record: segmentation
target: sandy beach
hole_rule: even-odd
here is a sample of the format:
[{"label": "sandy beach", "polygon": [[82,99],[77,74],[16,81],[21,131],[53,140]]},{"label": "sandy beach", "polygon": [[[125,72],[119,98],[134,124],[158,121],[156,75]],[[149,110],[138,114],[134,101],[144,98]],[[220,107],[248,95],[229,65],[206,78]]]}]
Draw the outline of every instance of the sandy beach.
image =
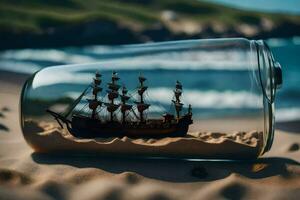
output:
[{"label": "sandy beach", "polygon": [[35,153],[31,147],[26,143],[21,131],[19,123],[19,98],[22,85],[26,79],[26,75],[12,73],[0,71],[0,199],[107,199],[244,199],[299,199],[300,193],[300,122],[293,122],[281,123],[277,125],[273,147],[270,151],[257,160],[231,161],[190,160],[174,159],[152,159],[146,158],[103,156],[99,155],[95,156],[91,155],[78,156],[59,154],[47,154]]}]

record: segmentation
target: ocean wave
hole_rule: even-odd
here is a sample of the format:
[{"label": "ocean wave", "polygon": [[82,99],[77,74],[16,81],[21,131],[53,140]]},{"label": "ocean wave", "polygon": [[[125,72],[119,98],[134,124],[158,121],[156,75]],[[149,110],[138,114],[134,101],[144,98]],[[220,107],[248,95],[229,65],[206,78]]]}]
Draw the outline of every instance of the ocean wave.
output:
[{"label": "ocean wave", "polygon": [[[191,104],[193,108],[198,109],[228,109],[251,108],[262,108],[262,97],[256,95],[252,93],[245,91],[221,91],[223,92],[213,90],[209,91],[189,90],[184,90],[182,100],[186,105]],[[157,104],[161,108],[155,107],[155,110],[165,108],[169,106],[173,97],[173,88],[160,87],[158,88],[154,88],[148,89],[146,94],[146,98],[150,103]],[[80,95],[80,93],[74,92],[69,92],[65,94],[75,99]],[[134,98],[137,98],[137,95],[133,95]]]},{"label": "ocean wave", "polygon": [[[258,108],[262,106],[262,97],[256,95],[252,93],[245,91],[216,91],[212,90],[208,91],[190,90],[184,90],[183,94],[182,99],[185,104],[191,104],[195,108],[203,108],[224,109],[231,108],[235,109],[240,108]],[[173,96],[173,92],[172,88],[154,88],[148,90],[148,96],[155,100],[163,104],[170,104],[170,100]]]},{"label": "ocean wave", "polygon": [[[44,86],[47,86],[56,84],[60,83],[79,84],[87,84],[87,85],[91,83],[91,75],[89,74],[78,74],[74,73],[74,74],[64,71],[54,71],[54,73],[49,73],[48,70],[41,70],[40,72],[36,73],[35,77],[32,83],[32,85],[33,89]],[[63,79],[61,78],[62,76],[63,78]]]},{"label": "ocean wave", "polygon": [[[118,70],[141,70],[139,69],[148,70],[156,69],[175,70],[205,70],[209,69],[214,70],[248,70],[247,66],[249,66],[250,61],[246,54],[236,51],[218,51],[208,52],[204,51],[164,52],[144,54],[129,54],[125,48],[121,48],[125,55],[121,56],[119,51],[117,55],[114,55],[115,50],[111,52],[110,48],[104,48],[100,46],[101,52],[103,52],[96,55],[86,53],[86,50],[79,49],[75,50],[61,49],[34,49],[10,50],[0,53],[0,59],[12,65],[17,62],[21,64],[22,63],[27,66],[29,73],[35,70],[37,66],[40,68],[45,67],[38,64],[42,62],[48,63],[53,65],[53,63],[70,64],[97,63],[99,70],[109,70],[113,69]],[[25,64],[29,62],[33,64],[30,66]]]},{"label": "ocean wave", "polygon": [[287,121],[300,120],[300,108],[298,107],[292,107],[288,108],[282,108],[276,109],[275,116],[276,121],[281,122]]},{"label": "ocean wave", "polygon": [[291,45],[300,45],[300,37],[296,36],[295,37],[289,38],[288,39],[284,38],[271,38],[266,40],[268,45],[271,47],[283,47]]},{"label": "ocean wave", "polygon": [[291,42],[287,39],[277,38],[271,38],[266,40],[267,44],[271,47],[281,47],[286,46]]},{"label": "ocean wave", "polygon": [[300,45],[300,37],[298,36],[296,36],[292,38],[292,41],[294,45]]},{"label": "ocean wave", "polygon": [[[214,52],[203,52],[196,51],[194,52],[170,52],[160,53],[156,55],[152,54],[148,55],[144,55],[132,57],[126,57],[114,59],[115,62],[108,63],[110,69],[112,68],[118,70],[149,70],[154,69],[177,70],[249,70],[248,66],[250,62],[246,55],[236,51],[220,52],[222,51]],[[105,62],[103,62],[102,68],[105,69]]]},{"label": "ocean wave", "polygon": [[[177,51],[182,45],[171,44],[167,47],[161,47],[161,52],[154,51],[152,46],[157,47],[153,44],[147,47],[140,45],[108,46],[88,46],[80,48],[46,49],[32,49],[10,50],[4,51],[0,53],[0,69],[3,69],[18,72],[32,73],[37,70],[49,65],[66,64],[96,63],[100,70],[109,70],[113,69],[118,70],[151,70],[155,69],[176,70],[248,70],[250,59],[247,54],[236,50],[218,51],[188,50],[181,52]],[[291,44],[295,45],[300,44],[300,37],[295,37],[290,39],[271,38],[266,41],[272,47],[279,47]],[[164,51],[165,48],[171,51]],[[49,64],[42,64],[40,62]]]},{"label": "ocean wave", "polygon": [[0,60],[0,69],[7,71],[14,72],[29,74],[31,74],[41,69],[42,67],[35,63],[29,62],[16,61],[4,60]]},{"label": "ocean wave", "polygon": [[42,61],[57,62],[69,64],[74,63],[79,63],[96,62],[97,60],[87,55],[82,55],[71,52],[70,53],[62,49],[63,50],[55,49],[24,49],[20,50],[8,50],[1,53],[0,58],[5,59],[23,60]]}]

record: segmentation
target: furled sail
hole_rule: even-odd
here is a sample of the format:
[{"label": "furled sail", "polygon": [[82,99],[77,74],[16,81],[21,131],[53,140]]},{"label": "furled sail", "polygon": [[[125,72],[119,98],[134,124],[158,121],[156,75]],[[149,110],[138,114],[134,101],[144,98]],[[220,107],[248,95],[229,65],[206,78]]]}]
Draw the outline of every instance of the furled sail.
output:
[{"label": "furled sail", "polygon": [[174,104],[176,112],[177,118],[178,120],[180,117],[180,111],[182,111],[183,104],[181,102],[180,98],[182,94],[182,84],[178,81],[176,81],[175,90],[174,89],[175,100],[172,100],[172,101]]},{"label": "furled sail", "polygon": [[131,109],[132,107],[132,105],[126,104],[121,104],[121,111],[124,112],[125,112]]},{"label": "furled sail", "polygon": [[138,77],[140,84],[138,88],[138,93],[140,97],[140,101],[137,101],[133,103],[137,104],[137,108],[140,115],[140,122],[144,122],[144,114],[143,114],[145,110],[147,110],[150,106],[150,104],[146,104],[144,101],[144,97],[143,96],[148,87],[144,85],[144,83],[146,80],[147,79],[143,76],[141,75]]},{"label": "furled sail", "polygon": [[94,96],[94,98],[92,99],[87,99],[89,103],[89,107],[92,111],[92,119],[95,119],[96,115],[96,111],[99,105],[100,107],[102,106],[102,102],[98,100],[98,93],[102,91],[102,87],[101,89],[100,85],[102,81],[101,79],[100,79],[102,75],[98,72],[96,72],[93,81],[94,79],[94,84],[92,84],[92,88],[93,88],[92,92]]},{"label": "furled sail", "polygon": [[175,97],[178,98],[182,95],[182,90],[180,89],[176,89],[178,90],[174,90]]},{"label": "furled sail", "polygon": [[107,84],[109,89],[114,90],[118,90],[121,86],[114,83],[109,83]]},{"label": "furled sail", "polygon": [[138,90],[139,95],[143,95],[143,94],[147,89],[149,87],[145,86],[141,86]]},{"label": "furled sail", "polygon": [[120,79],[117,74],[117,72],[113,71],[112,74],[112,81],[114,82]]},{"label": "furled sail", "polygon": [[117,91],[109,90],[107,90],[108,95],[108,99],[111,101],[117,98],[118,98],[119,94]]},{"label": "furled sail", "polygon": [[176,110],[181,111],[184,104],[180,103],[181,102],[177,102],[173,100],[171,101],[174,103],[175,107]]},{"label": "furled sail", "polygon": [[176,89],[178,89],[182,90],[182,84],[178,81],[176,81],[176,87],[175,85]]},{"label": "furled sail", "polygon": [[116,111],[118,109],[120,105],[119,104],[105,103],[104,103],[107,108],[107,111],[112,112]]},{"label": "furled sail", "polygon": [[124,100],[125,102],[129,100],[131,98],[128,96],[124,95],[120,95],[122,103]]},{"label": "furled sail", "polygon": [[98,70],[95,74],[95,77],[98,78],[102,77],[102,76],[99,72]]},{"label": "furled sail", "polygon": [[139,77],[139,81],[142,83],[147,80],[146,78],[141,75]]},{"label": "furled sail", "polygon": [[87,100],[89,103],[89,108],[93,110],[97,109],[98,106],[102,106],[102,101],[97,100],[93,99],[87,99]]},{"label": "furled sail", "polygon": [[137,102],[134,102],[138,105],[137,106],[139,112],[143,112],[144,111],[150,107],[150,104],[141,103]]},{"label": "furled sail", "polygon": [[93,95],[95,95],[102,91],[103,89],[103,88],[96,86],[94,86],[93,89]]},{"label": "furled sail", "polygon": [[97,77],[98,78],[94,78],[94,84],[96,85],[100,85],[102,81],[103,80],[101,80]]},{"label": "furled sail", "polygon": [[122,94],[120,95],[121,99],[121,103],[122,101],[121,105],[122,119],[122,123],[125,123],[126,121],[126,112],[132,109],[132,105],[128,104],[127,105],[127,101],[131,98],[128,96],[127,95],[128,90],[127,89],[124,85],[122,88]]},{"label": "furled sail", "polygon": [[117,81],[120,79],[115,71],[112,72],[111,82],[107,84],[109,89],[108,91],[107,89],[108,96],[107,96],[110,103],[106,103],[107,111],[110,112],[110,120],[113,121],[114,119],[113,120],[114,115],[113,114],[119,107],[119,105],[114,103],[114,100],[119,97],[119,93],[118,91],[121,86],[117,84]]}]

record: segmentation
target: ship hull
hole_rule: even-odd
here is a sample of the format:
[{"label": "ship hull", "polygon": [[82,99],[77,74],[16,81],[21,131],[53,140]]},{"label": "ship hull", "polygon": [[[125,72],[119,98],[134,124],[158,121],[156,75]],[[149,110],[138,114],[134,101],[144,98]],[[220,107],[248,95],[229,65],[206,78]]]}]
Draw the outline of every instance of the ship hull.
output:
[{"label": "ship hull", "polygon": [[89,118],[82,116],[73,116],[71,124],[71,127],[69,127],[69,131],[73,136],[81,138],[90,138],[113,137],[121,137],[125,136],[134,138],[147,137],[181,137],[186,135],[188,128],[192,121],[190,116],[183,116],[180,120],[166,123],[161,120],[149,120],[144,123],[135,122],[122,124],[118,122],[102,122],[96,119],[93,120]]}]

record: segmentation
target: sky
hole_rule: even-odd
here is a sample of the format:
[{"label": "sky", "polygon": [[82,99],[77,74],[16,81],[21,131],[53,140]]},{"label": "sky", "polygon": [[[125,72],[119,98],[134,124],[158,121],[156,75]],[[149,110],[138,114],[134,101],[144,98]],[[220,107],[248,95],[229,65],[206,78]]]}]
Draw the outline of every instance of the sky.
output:
[{"label": "sky", "polygon": [[224,5],[228,5],[234,7],[249,10],[261,11],[272,12],[277,12],[284,13],[299,14],[300,16],[300,0],[207,0],[205,1],[219,3]]}]

